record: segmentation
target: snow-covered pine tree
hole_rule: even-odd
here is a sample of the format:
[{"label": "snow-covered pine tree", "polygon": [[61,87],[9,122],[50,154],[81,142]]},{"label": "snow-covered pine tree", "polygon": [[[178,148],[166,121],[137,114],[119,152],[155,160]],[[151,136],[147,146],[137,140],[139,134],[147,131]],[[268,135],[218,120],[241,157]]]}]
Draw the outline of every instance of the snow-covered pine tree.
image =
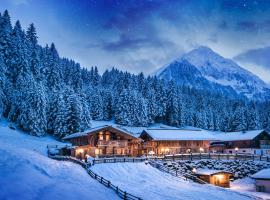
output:
[{"label": "snow-covered pine tree", "polygon": [[67,113],[68,117],[67,118],[67,122],[68,132],[71,133],[75,133],[81,131],[81,124],[82,120],[81,118],[82,108],[80,103],[76,94],[72,94],[68,96],[67,101]]},{"label": "snow-covered pine tree", "polygon": [[40,80],[40,62],[39,49],[38,45],[36,29],[33,23],[28,27],[26,34],[26,36],[28,43],[28,50],[27,48],[29,59],[29,66],[32,73],[36,80]]}]

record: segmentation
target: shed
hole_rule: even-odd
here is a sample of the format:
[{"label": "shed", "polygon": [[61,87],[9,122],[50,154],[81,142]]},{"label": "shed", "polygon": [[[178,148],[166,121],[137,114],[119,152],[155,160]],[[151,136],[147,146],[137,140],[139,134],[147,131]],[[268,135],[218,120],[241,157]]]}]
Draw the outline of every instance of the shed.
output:
[{"label": "shed", "polygon": [[264,169],[256,173],[251,176],[254,180],[255,178],[255,184],[257,193],[258,192],[265,192],[270,193],[270,169],[268,168],[269,169]]},{"label": "shed", "polygon": [[198,177],[200,179],[206,182],[217,186],[229,188],[230,186],[230,177],[234,175],[233,174],[229,172],[221,170],[202,169],[195,169],[197,170],[193,170],[194,175]]}]

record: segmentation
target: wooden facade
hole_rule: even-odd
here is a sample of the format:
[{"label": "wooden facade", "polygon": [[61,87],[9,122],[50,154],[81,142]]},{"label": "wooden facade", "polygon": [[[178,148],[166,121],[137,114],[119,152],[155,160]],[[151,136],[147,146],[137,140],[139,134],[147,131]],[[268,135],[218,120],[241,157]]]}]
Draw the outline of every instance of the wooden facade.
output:
[{"label": "wooden facade", "polygon": [[[213,151],[223,153],[225,153],[225,151],[231,149],[231,151],[233,151],[236,147],[240,154],[241,153],[248,153],[244,151],[241,151],[241,149],[270,149],[270,136],[267,131],[262,131],[256,136],[252,138],[247,139],[243,139],[239,138],[238,140],[236,139],[234,139],[230,140],[228,132],[228,139],[225,141],[216,141],[211,143],[210,146],[210,150]],[[236,152],[231,152],[231,153],[235,153]]]},{"label": "wooden facade", "polygon": [[230,178],[232,175],[232,173],[221,171],[220,171],[209,173],[206,172],[206,173],[198,171],[199,172],[195,172],[195,175],[200,179],[210,184],[217,186],[228,188],[230,187]]},{"label": "wooden facade", "polygon": [[199,153],[208,152],[209,148],[210,140],[198,140],[194,139],[186,140],[177,139],[167,140],[157,140],[153,138],[145,131],[140,135],[140,138],[144,140],[142,147],[142,154],[146,154],[147,155],[152,151],[157,155],[164,155],[171,154],[169,155],[184,153]]},{"label": "wooden facade", "polygon": [[141,139],[135,137],[120,129],[109,126],[105,126],[100,128],[95,128],[92,132],[91,130],[85,135],[83,135],[66,139],[70,141],[74,146],[76,146],[71,154],[76,157],[82,159],[87,155],[94,157],[99,156],[99,157],[116,156],[140,156],[139,151],[141,143]]}]

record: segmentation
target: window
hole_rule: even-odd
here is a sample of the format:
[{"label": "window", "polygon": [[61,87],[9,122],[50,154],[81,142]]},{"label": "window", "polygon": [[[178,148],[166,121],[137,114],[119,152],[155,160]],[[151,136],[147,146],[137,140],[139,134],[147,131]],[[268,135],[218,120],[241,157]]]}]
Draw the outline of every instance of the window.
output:
[{"label": "window", "polygon": [[103,140],[103,132],[99,132],[99,140]]},{"label": "window", "polygon": [[110,134],[108,133],[106,133],[106,141],[109,141],[110,139]]},{"label": "window", "polygon": [[265,187],[261,185],[259,186],[260,185],[256,185],[256,191],[259,192],[265,192]]}]

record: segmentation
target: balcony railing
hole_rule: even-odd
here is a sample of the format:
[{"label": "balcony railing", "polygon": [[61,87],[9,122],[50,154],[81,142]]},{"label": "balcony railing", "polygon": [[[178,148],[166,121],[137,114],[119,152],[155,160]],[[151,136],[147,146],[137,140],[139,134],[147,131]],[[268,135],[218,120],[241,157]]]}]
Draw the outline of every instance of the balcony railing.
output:
[{"label": "balcony railing", "polygon": [[108,140],[110,141],[103,140],[99,140],[98,142],[98,146],[108,146],[123,147],[128,146],[128,141],[124,140]]}]

